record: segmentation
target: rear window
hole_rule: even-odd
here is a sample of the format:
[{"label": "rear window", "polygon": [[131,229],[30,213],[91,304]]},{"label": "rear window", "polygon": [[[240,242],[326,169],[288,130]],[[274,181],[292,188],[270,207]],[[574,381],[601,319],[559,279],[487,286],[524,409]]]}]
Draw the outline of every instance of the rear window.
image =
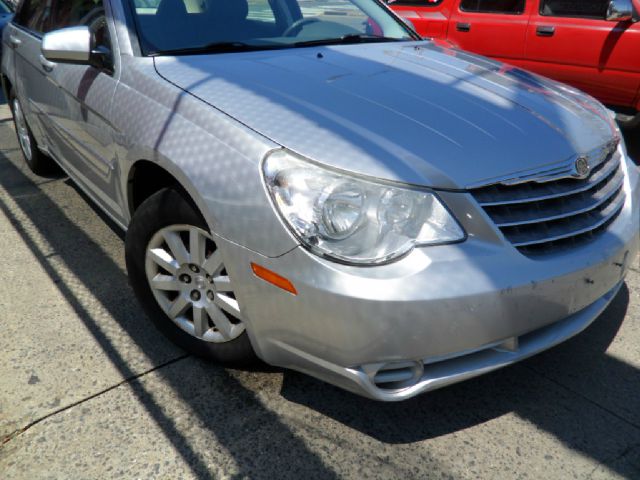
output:
[{"label": "rear window", "polygon": [[540,14],[546,16],[573,17],[584,18],[605,19],[609,3],[609,0],[542,0],[541,5]]},{"label": "rear window", "polygon": [[523,14],[525,7],[525,0],[462,0],[460,4],[460,9],[465,12],[488,13],[513,14]]}]

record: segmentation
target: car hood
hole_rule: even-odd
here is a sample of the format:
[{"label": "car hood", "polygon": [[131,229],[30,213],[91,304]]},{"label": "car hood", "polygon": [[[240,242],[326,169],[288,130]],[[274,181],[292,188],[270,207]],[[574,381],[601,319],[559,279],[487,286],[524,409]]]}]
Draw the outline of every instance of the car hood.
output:
[{"label": "car hood", "polygon": [[608,112],[595,100],[572,89],[522,70],[457,50],[443,47],[427,41],[333,46],[240,53],[155,58],[156,70],[162,77],[279,144],[317,162],[370,176],[441,188],[467,188],[520,172],[526,172],[571,159],[577,154],[586,153],[610,141],[617,134]]}]

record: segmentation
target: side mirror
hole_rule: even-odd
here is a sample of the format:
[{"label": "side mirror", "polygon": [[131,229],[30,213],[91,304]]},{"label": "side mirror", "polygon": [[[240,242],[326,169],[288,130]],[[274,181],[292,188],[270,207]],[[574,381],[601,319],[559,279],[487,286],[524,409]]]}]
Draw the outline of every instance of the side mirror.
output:
[{"label": "side mirror", "polygon": [[616,22],[625,22],[632,21],[634,17],[634,13],[633,6],[631,0],[610,0],[607,11],[606,18],[607,21]]},{"label": "side mirror", "polygon": [[49,61],[58,63],[89,64],[91,53],[91,34],[89,28],[84,26],[59,29],[46,33],[43,37],[41,49],[42,55]]},{"label": "side mirror", "polygon": [[43,56],[46,60],[57,63],[75,64],[92,66],[101,70],[112,71],[113,67],[111,52],[106,48],[102,46],[94,48],[91,31],[88,26],[78,26],[65,28],[49,32],[43,36],[41,50]]}]

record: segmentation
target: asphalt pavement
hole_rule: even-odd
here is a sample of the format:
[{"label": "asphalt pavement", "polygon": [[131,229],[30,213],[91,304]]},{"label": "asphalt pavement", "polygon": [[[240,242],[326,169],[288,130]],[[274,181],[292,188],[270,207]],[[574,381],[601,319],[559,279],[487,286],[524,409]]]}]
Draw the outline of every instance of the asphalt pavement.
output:
[{"label": "asphalt pavement", "polygon": [[[22,161],[6,104],[0,107],[0,247],[3,255],[0,279],[0,479],[83,478],[287,478],[296,479],[355,478],[414,479],[435,478],[640,478],[640,266],[636,258],[625,284],[611,305],[589,329],[563,345],[515,366],[398,404],[386,404],[369,401],[298,373],[262,366],[249,371],[228,369],[193,358],[166,341],[144,316],[127,283],[121,233],[106,220],[63,174],[40,178],[30,173]],[[626,135],[633,155],[640,160],[640,133]]]}]

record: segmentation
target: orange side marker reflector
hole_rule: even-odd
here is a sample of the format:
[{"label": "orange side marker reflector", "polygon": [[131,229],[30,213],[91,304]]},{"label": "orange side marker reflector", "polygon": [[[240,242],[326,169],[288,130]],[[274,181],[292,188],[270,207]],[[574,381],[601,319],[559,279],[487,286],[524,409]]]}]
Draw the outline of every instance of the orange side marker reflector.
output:
[{"label": "orange side marker reflector", "polygon": [[294,295],[297,295],[297,291],[293,284],[287,279],[266,268],[256,264],[252,262],[251,267],[254,273],[257,277],[262,279]]}]

